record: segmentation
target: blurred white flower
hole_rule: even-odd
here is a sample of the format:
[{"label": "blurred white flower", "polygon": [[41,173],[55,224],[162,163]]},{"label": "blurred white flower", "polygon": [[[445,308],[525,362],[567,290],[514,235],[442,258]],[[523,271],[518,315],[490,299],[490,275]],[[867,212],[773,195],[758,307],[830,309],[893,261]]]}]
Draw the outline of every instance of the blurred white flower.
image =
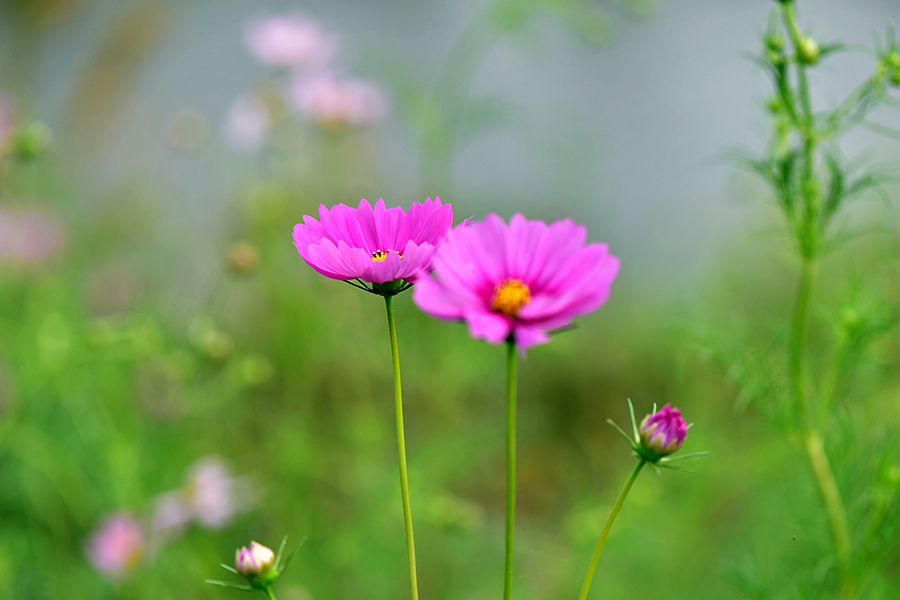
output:
[{"label": "blurred white flower", "polygon": [[263,144],[271,123],[271,117],[266,103],[253,95],[242,95],[235,99],[230,106],[226,119],[225,130],[226,136],[229,142],[235,149],[249,153],[253,153],[259,150]]},{"label": "blurred white flower", "polygon": [[291,83],[291,98],[295,107],[308,117],[323,125],[345,125],[359,126],[375,122],[381,119],[387,111],[387,102],[381,90],[374,83],[352,78],[339,79],[332,73],[324,73],[312,78],[295,78]]},{"label": "blurred white flower", "polygon": [[107,576],[115,579],[124,578],[136,565],[144,554],[145,546],[145,539],[142,526],[134,519],[122,513],[112,515],[104,520],[90,537],[85,546],[85,553],[92,566],[98,571]]},{"label": "blurred white flower", "polygon": [[151,521],[151,530],[158,534],[177,534],[194,516],[192,509],[187,503],[183,494],[179,489],[159,495],[154,502],[154,509]]},{"label": "blurred white flower", "polygon": [[189,472],[186,499],[194,518],[207,528],[220,528],[228,524],[237,511],[238,507],[235,495],[235,479],[231,477],[228,468],[221,460],[214,458],[205,458],[197,462]]},{"label": "blurred white flower", "polygon": [[244,40],[251,54],[262,63],[270,66],[287,68],[308,73],[315,72],[326,67],[338,50],[339,40],[337,36],[323,30],[319,23],[299,13],[289,15],[263,16],[252,19],[247,25],[244,32]]}]

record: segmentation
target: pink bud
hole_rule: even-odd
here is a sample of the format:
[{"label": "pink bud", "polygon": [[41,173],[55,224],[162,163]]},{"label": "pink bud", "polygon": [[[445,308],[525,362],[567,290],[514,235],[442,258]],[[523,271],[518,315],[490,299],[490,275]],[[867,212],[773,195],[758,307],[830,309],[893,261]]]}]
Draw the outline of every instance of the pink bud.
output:
[{"label": "pink bud", "polygon": [[666,404],[662,409],[645,417],[641,422],[640,429],[641,448],[647,451],[648,457],[655,460],[673,453],[680,448],[686,437],[687,431],[687,426],[685,421],[681,416],[680,410],[671,406],[671,404]]},{"label": "pink bud", "polygon": [[235,561],[235,568],[240,574],[249,579],[259,579],[267,582],[273,580],[275,575],[274,571],[275,555],[271,549],[256,542],[252,541],[248,547],[243,547],[236,550]]}]

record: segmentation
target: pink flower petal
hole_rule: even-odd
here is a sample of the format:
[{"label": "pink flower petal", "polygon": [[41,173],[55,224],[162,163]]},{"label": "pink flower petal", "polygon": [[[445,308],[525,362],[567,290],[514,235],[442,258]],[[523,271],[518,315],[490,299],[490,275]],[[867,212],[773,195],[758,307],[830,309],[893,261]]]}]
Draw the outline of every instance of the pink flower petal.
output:
[{"label": "pink flower petal", "polygon": [[424,277],[413,287],[413,301],[420,309],[437,318],[447,320],[459,320],[463,318],[466,304],[464,296],[456,294],[449,290],[442,284],[432,277]]},{"label": "pink flower petal", "polygon": [[[495,343],[505,340],[511,332],[520,351],[549,340],[548,332],[569,325],[574,317],[589,313],[603,304],[609,296],[611,285],[619,270],[619,260],[609,253],[606,244],[585,244],[586,229],[566,218],[549,225],[539,221],[527,221],[520,213],[513,216],[508,227],[497,215],[491,214],[484,221],[452,230],[446,241],[437,248],[432,263],[434,278],[422,277],[412,298],[420,308],[439,318],[466,320],[472,336]],[[504,301],[497,303],[494,299],[500,289],[504,289]],[[518,280],[514,288],[506,287],[511,279]]]},{"label": "pink flower petal", "polygon": [[480,306],[469,304],[465,307],[464,314],[464,318],[468,325],[470,333],[473,337],[485,340],[491,343],[498,344],[506,340],[512,328],[512,326],[508,318],[485,309]]},{"label": "pink flower petal", "polygon": [[345,280],[359,278],[366,282],[382,284],[398,280],[414,282],[430,268],[436,243],[440,243],[447,235],[452,224],[452,207],[428,199],[425,204],[414,204],[408,215],[399,207],[387,208],[382,198],[377,201],[374,208],[362,198],[357,209],[339,203],[329,209],[322,204],[319,208],[319,220],[305,215],[303,222],[294,225],[293,240],[300,256],[319,273],[332,278]]}]

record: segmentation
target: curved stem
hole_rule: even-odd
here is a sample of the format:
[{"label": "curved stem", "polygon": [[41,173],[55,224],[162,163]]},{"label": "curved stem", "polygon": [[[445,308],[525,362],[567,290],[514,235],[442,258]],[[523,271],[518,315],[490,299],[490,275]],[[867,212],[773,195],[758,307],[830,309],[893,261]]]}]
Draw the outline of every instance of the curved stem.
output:
[{"label": "curved stem", "polygon": [[809,431],[806,436],[805,447],[809,460],[819,486],[831,527],[837,553],[842,568],[846,569],[850,559],[851,547],[845,513],[837,484],[824,449],[823,439],[819,431]]},{"label": "curved stem", "polygon": [[593,554],[582,588],[579,598],[579,600],[586,600],[595,570],[597,565],[603,548],[611,530],[613,524],[629,492],[646,461],[641,459],[624,486],[609,516]]},{"label": "curved stem", "polygon": [[515,461],[516,457],[516,347],[514,342],[511,338],[507,343],[507,392],[506,415],[507,491],[505,541],[504,590],[503,596],[504,600],[509,600],[511,596],[512,575],[513,567],[513,546],[515,515],[516,469]]},{"label": "curved stem", "polygon": [[392,304],[392,296],[384,296],[387,314],[391,346],[394,384],[395,406],[401,491],[408,557],[410,591],[412,600],[418,600],[415,549],[413,529],[409,496],[403,417],[399,353]]},{"label": "curved stem", "polygon": [[273,592],[272,593],[271,588],[270,586],[266,586],[262,589],[264,589],[266,595],[269,600],[276,600],[276,599]]}]

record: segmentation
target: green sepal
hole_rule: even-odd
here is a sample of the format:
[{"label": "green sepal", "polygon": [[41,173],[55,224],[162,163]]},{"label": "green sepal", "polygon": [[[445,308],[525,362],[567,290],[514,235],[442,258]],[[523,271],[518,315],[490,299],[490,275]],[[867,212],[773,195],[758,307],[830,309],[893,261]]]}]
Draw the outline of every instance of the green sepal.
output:
[{"label": "green sepal", "polygon": [[614,427],[614,428],[629,444],[636,452],[637,448],[636,443],[629,437],[627,433],[626,433],[613,421],[611,419],[607,419],[607,423]]},{"label": "green sepal", "polygon": [[307,540],[307,536],[303,536],[299,542],[298,542],[287,556],[283,564],[280,563],[281,553],[284,546],[287,540],[287,536],[285,536],[276,561],[276,568],[279,576],[281,575],[290,563],[293,557],[302,544]]},{"label": "green sepal", "polygon": [[709,455],[711,451],[703,451],[699,452],[675,457],[669,456],[660,459],[660,462],[671,462],[694,458]]},{"label": "green sepal", "polygon": [[228,582],[217,580],[210,579],[206,579],[204,583],[211,584],[236,589],[244,591],[254,591],[255,588],[248,585],[244,585]]}]

